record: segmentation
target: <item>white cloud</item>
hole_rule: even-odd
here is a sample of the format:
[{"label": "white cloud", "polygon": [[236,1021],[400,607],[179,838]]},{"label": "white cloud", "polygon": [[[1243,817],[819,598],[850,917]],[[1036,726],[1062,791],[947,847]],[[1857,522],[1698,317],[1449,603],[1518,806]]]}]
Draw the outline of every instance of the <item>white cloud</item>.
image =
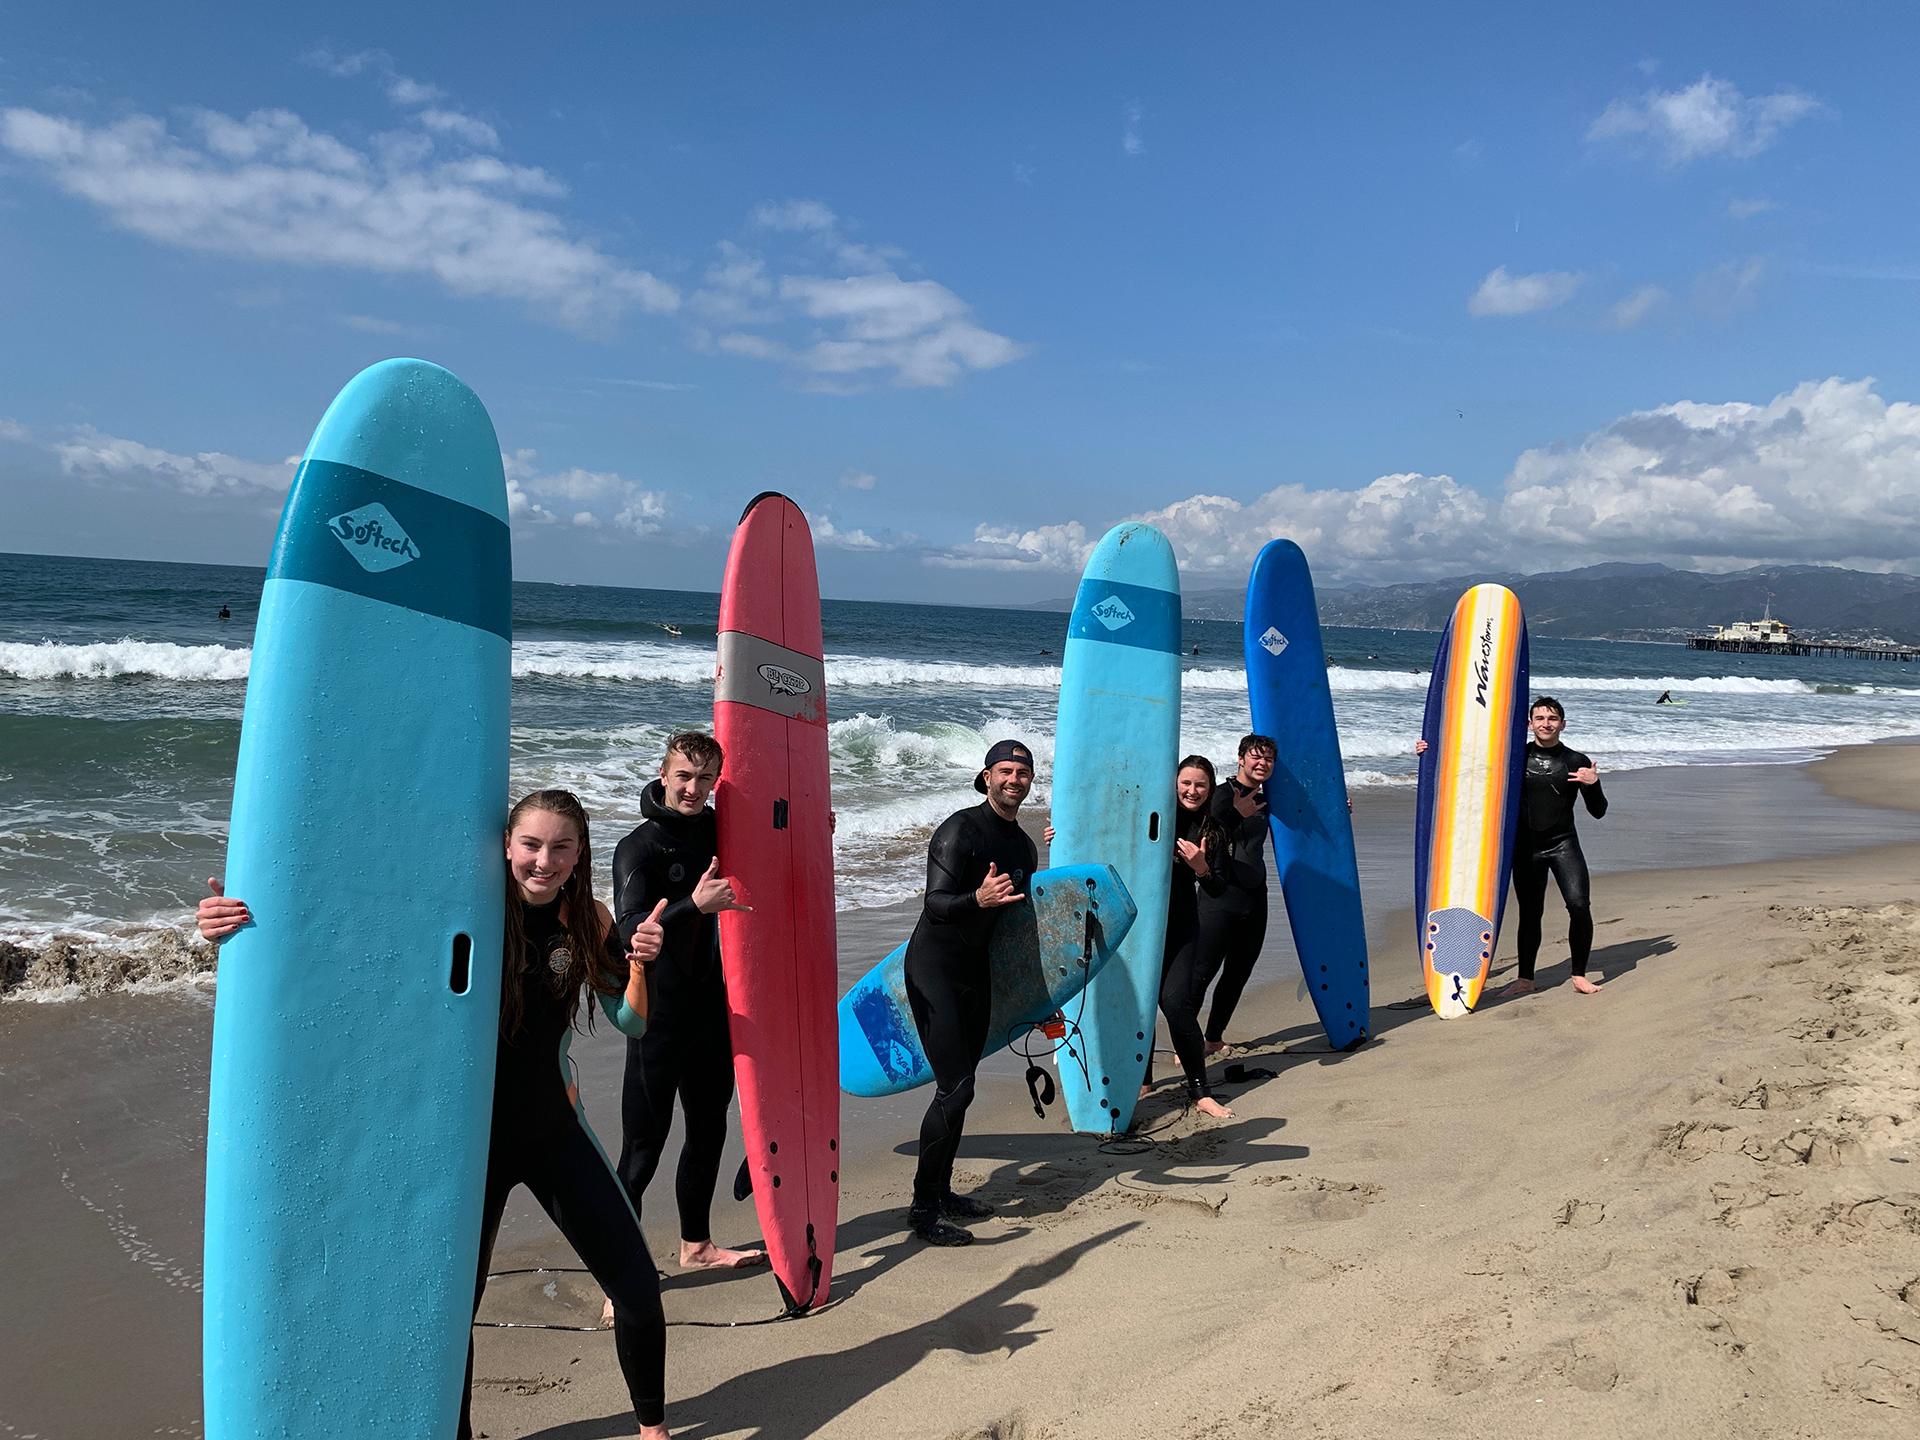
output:
[{"label": "white cloud", "polygon": [[1614,100],[1589,128],[1588,139],[1654,147],[1669,165],[1682,166],[1699,159],[1714,157],[1751,158],[1769,148],[1786,128],[1823,108],[1816,99],[1798,90],[1784,89],[1765,96],[1745,96],[1734,84],[1708,74],[1683,89]]},{"label": "white cloud", "polygon": [[1488,274],[1468,302],[1468,313],[1477,317],[1506,317],[1522,315],[1554,308],[1569,300],[1585,279],[1580,273],[1548,272],[1514,275],[1501,266]]},{"label": "white cloud", "polygon": [[919,537],[912,534],[885,534],[877,536],[859,528],[842,528],[825,514],[804,511],[815,545],[820,547],[877,553],[909,550],[920,547]]},{"label": "white cloud", "polygon": [[1730,217],[1737,220],[1744,220],[1779,209],[1777,202],[1765,197],[1734,197],[1729,200],[1727,209]]},{"label": "white cloud", "polygon": [[28,442],[31,438],[31,431],[23,424],[8,417],[0,417],[0,440],[14,442]]},{"label": "white cloud", "polygon": [[542,469],[537,451],[525,448],[501,454],[507,481],[510,517],[531,524],[558,523],[562,514],[571,511],[568,523],[579,528],[611,527],[646,536],[657,532],[669,509],[667,497],[617,473],[574,467],[553,471]]},{"label": "white cloud", "polygon": [[187,134],[175,135],[161,119],[140,114],[99,126],[19,107],[0,110],[0,148],[36,166],[60,189],[97,207],[119,228],[170,247],[255,260],[430,278],[454,295],[523,301],[573,327],[603,324],[630,306],[658,312],[676,309],[678,292],[647,272],[627,267],[573,234],[560,216],[518,197],[556,197],[564,188],[546,173],[481,155],[436,162],[426,135],[400,135],[363,152],[312,130],[290,111],[259,111],[240,119],[204,111],[192,115]]},{"label": "white cloud", "polygon": [[1625,416],[1573,446],[1527,450],[1515,464],[1501,510],[1517,551],[1726,564],[1768,560],[1911,566],[1920,559],[1920,405],[1883,400],[1872,381],[1832,378],[1802,384],[1764,404],[1683,402]]},{"label": "white cloud", "polygon": [[1625,330],[1637,327],[1656,309],[1668,302],[1670,297],[1667,291],[1658,285],[1646,285],[1614,304],[1608,312],[1608,323],[1612,328]]},{"label": "white cloud", "polygon": [[1082,569],[1096,541],[1079,521],[1024,530],[982,524],[976,527],[973,540],[927,556],[929,563],[952,568],[1017,570],[1031,568],[1072,573]]},{"label": "white cloud", "polygon": [[1141,128],[1144,117],[1144,108],[1139,100],[1131,100],[1123,108],[1123,131],[1121,141],[1122,152],[1129,157],[1136,157],[1144,152],[1145,146]]},{"label": "white cloud", "polygon": [[[1720,570],[1758,563],[1836,563],[1871,569],[1920,569],[1920,404],[1885,401],[1872,380],[1809,381],[1762,404],[1681,402],[1621,417],[1575,443],[1530,448],[1517,457],[1501,494],[1490,498],[1443,475],[1400,472],[1353,490],[1282,485],[1247,501],[1203,493],[1130,518],[1148,521],[1167,534],[1188,577],[1241,578],[1268,539],[1286,535],[1304,547],[1321,582],[1386,583],[1397,579],[1553,569],[1608,560],[1657,561]],[[937,566],[1078,573],[1098,533],[1071,521],[1023,531],[981,525],[971,542],[927,556]]]},{"label": "white cloud", "polygon": [[[798,373],[812,389],[846,391],[886,382],[899,387],[945,387],[973,372],[1002,366],[1026,353],[1024,345],[977,325],[967,302],[938,281],[899,274],[899,252],[850,240],[839,217],[817,200],[762,203],[752,217],[758,229],[798,237],[800,252],[783,260],[778,274],[768,258],[732,241],[722,241],[701,289],[688,299],[688,311],[706,326],[696,332],[696,344],[724,353],[781,364]],[[823,261],[839,273],[820,273]]]},{"label": "white cloud", "polygon": [[1726,318],[1754,304],[1766,269],[1764,260],[1755,257],[1743,260],[1729,261],[1704,271],[1696,278],[1693,297],[1695,306],[1710,315]]},{"label": "white cloud", "polygon": [[752,215],[752,222],[761,227],[778,230],[823,232],[834,230],[838,220],[833,211],[821,201],[809,199],[794,199],[780,202],[766,201],[757,206]]},{"label": "white cloud", "polygon": [[366,50],[338,57],[325,49],[317,49],[304,57],[308,65],[339,78],[353,78],[369,74],[380,81],[388,97],[395,105],[409,108],[429,104],[443,97],[444,92],[438,87],[399,73],[391,56],[383,50]]},{"label": "white cloud", "polygon": [[63,474],[86,480],[169,486],[191,496],[208,496],[261,490],[282,491],[289,485],[298,456],[276,464],[246,460],[213,450],[182,455],[85,427],[49,447],[58,458]]},{"label": "white cloud", "polygon": [[877,483],[876,478],[873,474],[857,470],[850,467],[842,473],[839,483],[843,488],[861,491],[871,491]]},{"label": "white cloud", "polygon": [[431,108],[421,112],[417,118],[420,124],[437,133],[450,136],[476,148],[494,149],[499,147],[499,136],[494,127],[486,122],[463,113],[442,108]]}]

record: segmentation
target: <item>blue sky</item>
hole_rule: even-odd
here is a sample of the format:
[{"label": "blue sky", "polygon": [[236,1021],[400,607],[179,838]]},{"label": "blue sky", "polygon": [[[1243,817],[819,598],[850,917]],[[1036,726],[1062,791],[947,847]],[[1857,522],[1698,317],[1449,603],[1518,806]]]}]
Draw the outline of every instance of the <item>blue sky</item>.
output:
[{"label": "blue sky", "polygon": [[1772,559],[1920,567],[1920,385],[1914,340],[1920,271],[1911,161],[1920,19],[1903,7],[1856,5],[1475,6],[1468,21],[1430,5],[719,5],[331,7],[323,21],[207,4],[190,32],[152,6],[14,4],[0,43],[0,475],[10,523],[0,548],[262,563],[288,468],[333,392],[363,364],[409,352],[448,364],[487,401],[509,461],[522,577],[715,588],[728,530],[747,496],[784,489],[814,516],[825,589],[843,597],[1024,600],[1067,593],[1085,548],[1117,519],[1147,516],[1173,537],[1190,586],[1235,585],[1266,538],[1299,538],[1325,583],[1641,558],[1719,568]]}]

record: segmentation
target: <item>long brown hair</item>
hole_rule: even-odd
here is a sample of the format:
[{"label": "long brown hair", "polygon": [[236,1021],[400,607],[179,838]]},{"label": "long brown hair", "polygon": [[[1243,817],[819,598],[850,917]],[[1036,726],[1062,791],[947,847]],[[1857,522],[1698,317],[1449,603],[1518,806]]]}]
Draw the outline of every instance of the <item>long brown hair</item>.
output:
[{"label": "long brown hair", "polygon": [[[551,975],[553,994],[567,1001],[576,1021],[585,988],[604,994],[617,994],[625,987],[626,973],[616,968],[606,950],[607,933],[600,920],[592,889],[592,861],[588,816],[577,797],[570,790],[550,789],[533,792],[519,800],[508,813],[505,834],[509,839],[525,813],[538,810],[558,815],[572,824],[580,841],[577,861],[557,900],[572,960],[564,973]],[[523,1008],[521,978],[534,960],[526,940],[525,914],[527,907],[509,868],[506,878],[506,905],[501,1016],[502,1033],[513,1038],[520,1030]],[[592,1010],[588,1008],[588,1027],[592,1027]]]},{"label": "long brown hair", "polygon": [[[1218,872],[1222,862],[1225,840],[1225,832],[1212,815],[1210,805],[1205,805],[1198,811],[1197,842],[1206,856],[1210,870]],[[1218,785],[1215,767],[1208,757],[1198,754],[1192,754],[1182,759],[1176,768],[1176,782],[1179,773],[1190,767],[1206,773],[1210,786],[1209,798]],[[1177,833],[1181,807],[1176,783],[1175,809]]]}]

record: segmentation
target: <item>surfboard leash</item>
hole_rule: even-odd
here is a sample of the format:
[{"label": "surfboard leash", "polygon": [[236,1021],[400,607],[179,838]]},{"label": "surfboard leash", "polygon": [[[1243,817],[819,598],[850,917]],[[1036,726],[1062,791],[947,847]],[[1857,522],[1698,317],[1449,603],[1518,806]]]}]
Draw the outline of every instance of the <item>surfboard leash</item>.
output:
[{"label": "surfboard leash", "polygon": [[[669,1327],[698,1328],[750,1328],[821,1314],[837,1305],[838,1300],[817,1309],[812,1308],[810,1294],[807,1306],[798,1308],[792,1306],[774,1315],[750,1319],[717,1321],[713,1320],[669,1319],[664,1322]],[[476,1319],[472,1323],[474,1328],[528,1329],[568,1333],[611,1334],[610,1327],[602,1325],[583,1326],[544,1322],[493,1321]],[[592,1274],[586,1267],[524,1267],[488,1272],[488,1280],[517,1275]],[[820,1268],[815,1256],[809,1263],[816,1294]]]}]

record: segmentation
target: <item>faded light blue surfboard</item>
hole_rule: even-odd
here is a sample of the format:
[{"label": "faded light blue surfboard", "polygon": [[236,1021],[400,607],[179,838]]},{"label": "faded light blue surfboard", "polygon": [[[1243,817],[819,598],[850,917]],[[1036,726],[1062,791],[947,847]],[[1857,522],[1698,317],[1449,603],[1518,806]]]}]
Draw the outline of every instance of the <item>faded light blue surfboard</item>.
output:
[{"label": "faded light blue surfboard", "polygon": [[501,838],[507,787],[511,572],[505,488],[496,434],[479,399],[447,370],[416,360],[389,360],[360,373],[329,406],[294,477],[271,557],[256,627],[235,784],[226,890],[249,904],[254,923],[222,948],[213,1037],[205,1230],[204,1389],[207,1434],[215,1440],[354,1435],[411,1440],[454,1433],[473,1297],[499,1008],[504,882]]},{"label": "faded light blue surfboard", "polygon": [[1135,902],[1137,919],[1106,968],[1088,985],[1074,1034],[1054,1054],[1073,1128],[1084,1133],[1114,1133],[1128,1128],[1152,1045],[1171,878],[1180,705],[1180,590],[1175,556],[1166,538],[1151,526],[1129,521],[1107,532],[1090,557],[1075,599],[1064,649],[1052,785],[1053,865],[1111,863]]},{"label": "faded light blue surfboard", "polygon": [[[1135,921],[1135,906],[1114,868],[1103,864],[1049,869],[1031,877],[1027,903],[1010,908],[995,925],[989,954],[991,1011],[982,1058],[1013,1042],[1071,1002],[1103,967]],[[934,1075],[922,1047],[905,989],[905,944],[900,945],[853,986],[838,1004],[840,1087],[852,1095],[888,1096],[933,1082]]]},{"label": "faded light blue surfboard", "polygon": [[1278,761],[1266,788],[1276,864],[1302,974],[1330,1045],[1340,1051],[1362,1042],[1370,1031],[1370,1008],[1366,934],[1344,772],[1313,585],[1306,557],[1294,542],[1278,538],[1262,548],[1250,575],[1245,606],[1244,649],[1253,730],[1276,740]]}]

